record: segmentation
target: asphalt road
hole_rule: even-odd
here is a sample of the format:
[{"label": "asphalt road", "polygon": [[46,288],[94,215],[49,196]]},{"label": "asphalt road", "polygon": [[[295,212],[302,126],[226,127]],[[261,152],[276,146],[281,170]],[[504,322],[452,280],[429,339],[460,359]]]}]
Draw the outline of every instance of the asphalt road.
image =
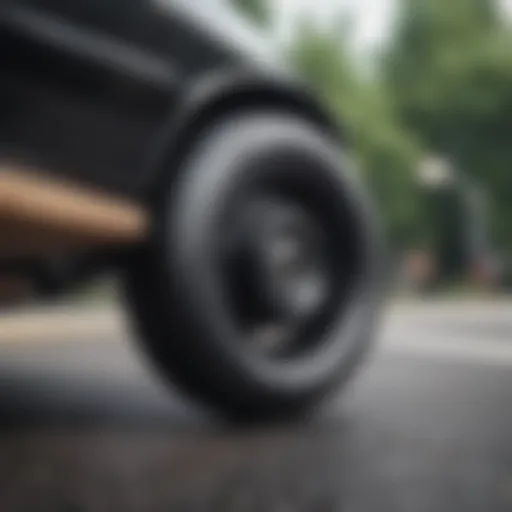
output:
[{"label": "asphalt road", "polygon": [[129,335],[107,313],[88,317],[68,311],[52,323],[55,314],[0,319],[0,511],[8,511],[216,511],[264,511],[431,512],[512,511],[512,301],[474,303],[406,304],[393,306],[387,314],[376,351],[356,381],[302,424],[246,429],[232,429],[166,387],[141,358]]}]

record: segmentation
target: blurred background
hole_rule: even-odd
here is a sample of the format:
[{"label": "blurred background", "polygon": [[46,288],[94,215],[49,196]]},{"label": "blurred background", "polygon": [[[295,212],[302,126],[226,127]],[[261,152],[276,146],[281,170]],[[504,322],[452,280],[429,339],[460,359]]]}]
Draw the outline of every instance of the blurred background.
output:
[{"label": "blurred background", "polygon": [[369,0],[360,1],[340,0],[307,1],[233,0],[234,7],[266,30],[296,71],[320,93],[344,129],[347,147],[378,201],[394,252],[394,267],[402,288],[419,292],[450,290],[460,292],[503,292],[511,287],[512,216],[511,137],[512,131],[512,3],[507,0]]}]

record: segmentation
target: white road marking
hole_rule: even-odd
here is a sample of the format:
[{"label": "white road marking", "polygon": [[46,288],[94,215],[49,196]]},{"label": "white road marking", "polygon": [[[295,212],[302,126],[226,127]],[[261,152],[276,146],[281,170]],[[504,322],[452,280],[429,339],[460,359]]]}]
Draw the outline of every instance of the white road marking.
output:
[{"label": "white road marking", "polygon": [[512,339],[510,343],[499,341],[486,340],[478,341],[467,341],[450,338],[441,339],[437,336],[433,339],[419,339],[409,336],[406,340],[398,337],[386,338],[379,343],[378,348],[382,353],[398,354],[421,358],[432,358],[449,361],[507,367],[512,366]]}]

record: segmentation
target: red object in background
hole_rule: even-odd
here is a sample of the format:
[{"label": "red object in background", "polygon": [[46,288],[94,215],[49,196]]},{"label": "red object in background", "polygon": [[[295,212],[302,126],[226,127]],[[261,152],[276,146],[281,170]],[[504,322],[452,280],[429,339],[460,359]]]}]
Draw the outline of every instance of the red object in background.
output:
[{"label": "red object in background", "polygon": [[411,250],[406,253],[404,259],[404,273],[406,282],[416,287],[424,287],[432,283],[437,278],[437,264],[434,256],[430,252],[421,250]]},{"label": "red object in background", "polygon": [[501,266],[498,260],[491,256],[485,256],[475,261],[471,266],[469,272],[469,277],[472,283],[479,285],[479,286],[490,287],[494,286],[499,283],[503,273]]}]

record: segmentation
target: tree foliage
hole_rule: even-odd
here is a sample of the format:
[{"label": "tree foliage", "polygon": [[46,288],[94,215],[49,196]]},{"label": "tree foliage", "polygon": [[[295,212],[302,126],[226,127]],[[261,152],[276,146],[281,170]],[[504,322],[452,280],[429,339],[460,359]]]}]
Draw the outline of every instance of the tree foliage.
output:
[{"label": "tree foliage", "polygon": [[299,31],[300,36],[291,48],[290,57],[296,68],[320,94],[334,115],[338,118],[346,137],[346,150],[350,152],[377,199],[392,240],[398,245],[405,246],[416,242],[424,231],[420,225],[421,216],[418,207],[415,171],[419,154],[416,143],[401,126],[397,119],[386,91],[377,81],[372,82],[363,77],[346,51],[346,46],[336,33],[321,32],[305,26]]},{"label": "tree foliage", "polygon": [[496,1],[490,0],[403,0],[403,12],[393,44],[385,61],[384,70],[390,90],[407,129],[413,132],[422,142],[427,150],[439,153],[450,159],[462,173],[466,173],[481,184],[492,198],[492,222],[499,241],[512,250],[512,176],[510,167],[512,163],[512,146],[509,141],[512,131],[512,33],[510,25],[504,22]]},{"label": "tree foliage", "polygon": [[249,18],[253,21],[263,26],[265,26],[269,23],[270,19],[270,10],[269,5],[266,0],[230,0],[234,7],[236,9]]}]

